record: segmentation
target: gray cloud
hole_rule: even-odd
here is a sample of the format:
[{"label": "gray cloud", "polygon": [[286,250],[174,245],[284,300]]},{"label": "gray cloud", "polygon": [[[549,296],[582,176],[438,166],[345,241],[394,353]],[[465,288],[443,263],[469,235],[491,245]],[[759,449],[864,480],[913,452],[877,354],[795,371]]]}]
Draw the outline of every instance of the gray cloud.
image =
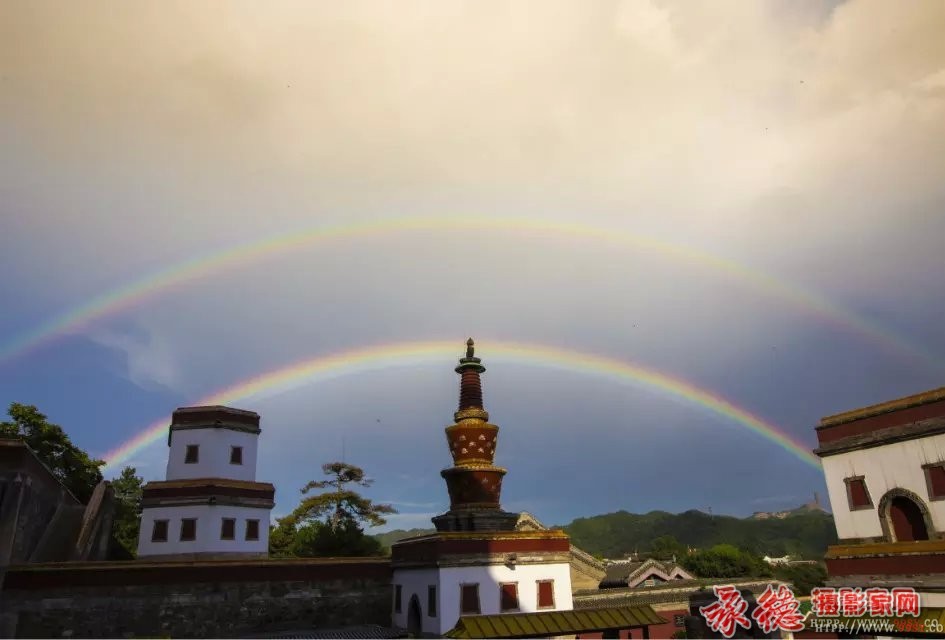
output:
[{"label": "gray cloud", "polygon": [[[940,36],[945,6],[934,1],[903,6],[885,1],[672,3],[639,1],[570,2],[296,3],[85,2],[82,6],[40,1],[0,6],[0,269],[10,274],[23,327],[157,270],[242,242],[324,225],[425,214],[453,219],[485,215],[559,220],[654,236],[708,250],[744,264],[743,277],[766,271],[877,323],[944,357],[940,240],[945,232],[945,43]],[[417,232],[337,240],[240,266],[141,300],[86,331],[92,342],[124,357],[129,378],[145,389],[189,400],[301,358],[397,341],[481,337],[487,355],[488,339],[530,341],[607,354],[684,376],[785,424],[796,437],[808,438],[818,412],[935,380],[937,372],[895,354],[818,310],[700,263],[614,243],[486,229],[477,233]],[[272,446],[282,455],[308,425],[342,417],[350,430],[377,417],[312,406],[305,390],[263,403],[284,433]],[[396,386],[435,389],[448,418],[453,383],[415,371]],[[384,477],[411,489],[390,498],[411,502],[436,499],[443,492],[396,478],[395,468],[382,467]],[[645,405],[640,430],[685,422],[668,409]],[[773,479],[745,495],[781,495]],[[331,387],[348,403],[361,404],[351,387]],[[417,422],[440,424],[440,413],[410,414]],[[391,383],[381,374],[359,378],[358,385]],[[610,425],[615,417],[600,411],[594,419]],[[286,477],[287,487],[311,478]]]}]

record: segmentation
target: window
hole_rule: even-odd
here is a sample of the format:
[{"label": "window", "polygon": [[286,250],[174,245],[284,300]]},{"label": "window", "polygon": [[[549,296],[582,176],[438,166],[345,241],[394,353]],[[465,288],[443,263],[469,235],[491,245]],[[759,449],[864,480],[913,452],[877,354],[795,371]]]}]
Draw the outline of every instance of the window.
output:
[{"label": "window", "polygon": [[236,465],[242,465],[243,457],[243,448],[240,446],[231,446],[230,464]]},{"label": "window", "polygon": [[537,604],[538,608],[554,608],[554,580],[537,580],[538,601]]},{"label": "window", "polygon": [[681,627],[685,625],[685,616],[683,615],[674,615],[674,625],[678,627]]},{"label": "window", "polygon": [[427,608],[429,617],[437,617],[437,609],[436,586],[430,585],[428,588],[428,603]]},{"label": "window", "polygon": [[236,520],[232,518],[222,518],[221,535],[221,540],[234,540],[235,536],[235,526]]},{"label": "window", "polygon": [[481,612],[480,608],[478,583],[473,584],[465,584],[461,585],[461,615],[478,614]]},{"label": "window", "polygon": [[198,463],[199,457],[199,445],[186,445],[185,464],[194,464]]},{"label": "window", "polygon": [[655,586],[656,582],[655,578],[650,578],[643,581],[643,586],[648,586],[646,587]]},{"label": "window", "polygon": [[246,521],[245,540],[259,540],[259,519],[251,519]]},{"label": "window", "polygon": [[402,612],[402,585],[394,585],[394,610],[397,614]]},{"label": "window", "polygon": [[168,520],[154,520],[151,541],[154,542],[166,542],[168,538]]},{"label": "window", "polygon": [[851,511],[857,510],[872,509],[872,502],[863,476],[857,476],[845,479],[849,507]]},{"label": "window", "polygon": [[923,465],[925,473],[927,487],[930,500],[945,500],[945,463],[939,463]]},{"label": "window", "polygon": [[196,528],[197,520],[191,518],[189,519],[182,519],[181,523],[180,538],[181,541],[192,541],[196,539]]},{"label": "window", "polygon": [[500,608],[501,612],[511,611],[519,609],[518,595],[517,588],[517,583],[500,583]]}]

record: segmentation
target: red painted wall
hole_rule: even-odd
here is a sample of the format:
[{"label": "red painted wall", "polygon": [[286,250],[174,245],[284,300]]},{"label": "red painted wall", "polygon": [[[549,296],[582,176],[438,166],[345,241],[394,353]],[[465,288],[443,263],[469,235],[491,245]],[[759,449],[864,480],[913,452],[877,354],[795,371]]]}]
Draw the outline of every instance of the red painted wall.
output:
[{"label": "red painted wall", "polygon": [[[660,639],[671,638],[676,632],[685,630],[685,625],[676,626],[673,618],[677,615],[688,616],[688,609],[667,610],[656,610],[656,614],[668,622],[660,625],[653,625],[649,627],[649,637],[652,639]],[[621,638],[630,638],[638,640],[643,638],[642,629],[633,629],[628,637],[621,634]]]}]

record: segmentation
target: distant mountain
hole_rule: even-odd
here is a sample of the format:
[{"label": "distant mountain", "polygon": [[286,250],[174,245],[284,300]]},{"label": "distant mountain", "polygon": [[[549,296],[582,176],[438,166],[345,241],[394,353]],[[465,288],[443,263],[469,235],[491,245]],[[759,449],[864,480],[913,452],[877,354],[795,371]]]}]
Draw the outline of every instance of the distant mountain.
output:
[{"label": "distant mountain", "polygon": [[777,512],[755,512],[750,518],[757,519],[768,519],[772,518],[781,519],[797,515],[803,515],[813,512],[828,513],[817,501],[804,504],[794,509]]},{"label": "distant mountain", "polygon": [[[837,542],[836,529],[831,515],[819,508],[811,508],[812,503],[787,512],[785,517],[751,517],[742,519],[724,515],[711,515],[695,510],[674,514],[662,511],[653,511],[646,514],[632,514],[625,511],[578,519],[562,527],[571,537],[572,543],[590,554],[611,558],[618,558],[634,552],[648,552],[653,539],[663,536],[673,536],[684,546],[700,550],[722,543],[731,544],[761,556],[781,557],[791,555],[806,559],[822,559],[827,547]],[[432,529],[394,530],[374,536],[387,548],[397,540],[432,533],[436,530]]]},{"label": "distant mountain", "polygon": [[759,555],[776,557],[792,555],[807,559],[822,559],[827,547],[837,542],[836,529],[831,515],[821,510],[801,507],[785,518],[749,518],[741,519],[729,516],[711,515],[693,510],[678,514],[656,511],[640,515],[624,511],[575,520],[565,527],[575,545],[590,553],[612,558],[618,558],[630,553],[648,551],[652,540],[662,536],[673,536],[685,547],[701,549],[724,543],[731,544]]},{"label": "distant mountain", "polygon": [[406,538],[434,533],[436,529],[415,529],[405,530],[399,529],[373,535],[382,545],[388,550],[393,543]]}]

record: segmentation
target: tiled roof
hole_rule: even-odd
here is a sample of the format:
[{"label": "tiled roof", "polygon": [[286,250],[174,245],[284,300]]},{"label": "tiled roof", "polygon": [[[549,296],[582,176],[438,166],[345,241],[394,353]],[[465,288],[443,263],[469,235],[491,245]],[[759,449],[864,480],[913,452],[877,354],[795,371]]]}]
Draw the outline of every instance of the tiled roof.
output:
[{"label": "tiled roof", "polygon": [[611,564],[606,567],[606,576],[603,582],[612,583],[625,583],[631,573],[641,567],[645,563],[641,562],[624,562]]},{"label": "tiled roof", "polygon": [[577,591],[574,595],[573,602],[574,609],[586,609],[604,606],[631,606],[688,601],[689,596],[704,586],[709,589],[714,585],[732,585],[740,589],[747,589],[759,595],[769,585],[789,584],[782,581],[771,579],[696,579],[694,580],[675,580],[649,587],[621,588]]},{"label": "tiled roof", "polygon": [[314,640],[319,639],[332,640],[355,639],[375,640],[401,638],[406,636],[400,629],[383,627],[375,625],[363,625],[342,628],[283,631],[245,637],[249,639],[272,640]]},{"label": "tiled roof", "polygon": [[940,401],[945,399],[945,387],[942,387],[901,398],[821,418],[819,428],[828,427],[882,414]]},{"label": "tiled roof", "polygon": [[461,617],[456,626],[444,635],[448,638],[508,638],[547,637],[616,629],[624,629],[666,623],[650,606],[588,609],[579,611],[553,611],[532,613],[467,616]]}]

